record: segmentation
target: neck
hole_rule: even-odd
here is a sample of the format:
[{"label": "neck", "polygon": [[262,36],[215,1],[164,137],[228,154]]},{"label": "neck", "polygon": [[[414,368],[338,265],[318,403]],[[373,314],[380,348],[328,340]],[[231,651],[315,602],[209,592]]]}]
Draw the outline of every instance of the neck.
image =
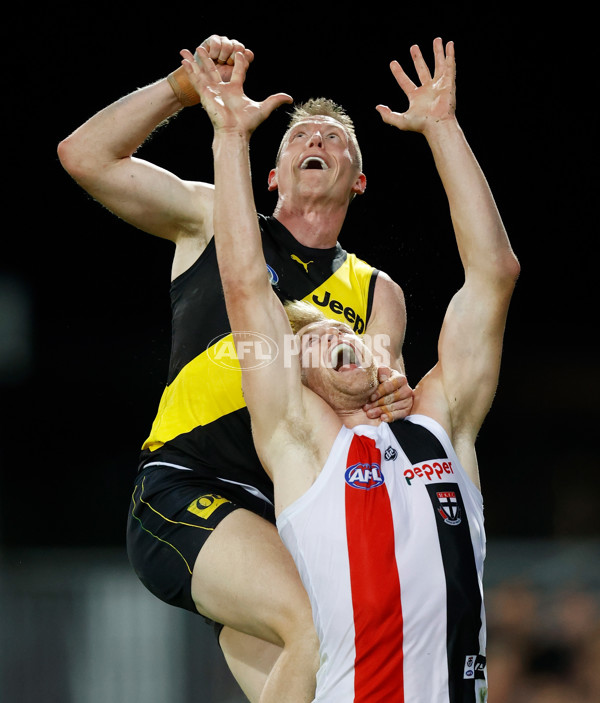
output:
[{"label": "neck", "polygon": [[275,218],[289,230],[297,241],[303,245],[311,248],[324,249],[335,247],[347,213],[347,206],[327,207],[315,207],[314,204],[309,204],[304,207],[294,208],[288,207],[280,199],[273,214]]},{"label": "neck", "polygon": [[337,410],[337,415],[346,427],[350,429],[360,425],[370,425],[377,426],[381,424],[382,420],[379,418],[369,418],[364,410],[362,408],[358,410],[350,411]]}]

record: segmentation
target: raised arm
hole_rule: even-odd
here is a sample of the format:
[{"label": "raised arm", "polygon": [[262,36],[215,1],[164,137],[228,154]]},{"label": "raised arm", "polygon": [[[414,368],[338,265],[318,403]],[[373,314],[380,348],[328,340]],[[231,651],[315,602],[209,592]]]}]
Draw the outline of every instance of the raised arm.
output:
[{"label": "raised arm", "polygon": [[[157,127],[184,107],[198,103],[197,95],[181,67],[167,77],[127,95],[94,115],[58,145],[58,154],[64,168],[89,194],[117,215],[143,231],[172,240],[178,245],[180,258],[196,258],[212,234],[212,185],[182,180],[171,173],[133,155]],[[228,80],[232,70],[232,58],[234,51],[244,51],[250,61],[253,55],[238,42],[213,35],[202,43],[217,62],[223,80]],[[191,261],[180,262],[184,269]]]},{"label": "raised arm", "polygon": [[[188,51],[183,51],[184,65],[201,97],[202,103],[212,122],[214,130],[213,146],[215,187],[214,202],[215,242],[228,315],[242,369],[244,396],[251,415],[257,450],[264,449],[277,426],[300,401],[302,390],[299,364],[290,364],[289,349],[291,330],[285,310],[272,289],[262,248],[262,242],[254,200],[249,159],[249,146],[251,135],[273,110],[291,98],[284,94],[273,95],[262,102],[251,101],[242,91],[248,63],[242,52],[237,54],[230,82],[223,82],[208,54],[201,47],[196,51],[197,61]],[[266,365],[261,357],[266,350],[259,342],[266,337],[277,351]]]},{"label": "raised arm", "polygon": [[510,300],[520,270],[486,179],[466,140],[455,116],[455,66],[454,45],[450,42],[445,49],[440,38],[434,41],[435,72],[432,76],[418,47],[412,47],[411,52],[421,86],[414,84],[397,62],[392,63],[391,68],[396,80],[409,99],[409,109],[403,113],[396,113],[383,106],[377,108],[385,121],[401,129],[420,132],[426,137],[447,196],[458,247],[465,274],[464,284],[452,299],[443,323],[438,346],[439,362],[416,388],[413,411],[432,415],[446,427],[465,466],[476,474],[476,461],[473,447],[476,436],[492,402],[498,380],[505,323]]}]

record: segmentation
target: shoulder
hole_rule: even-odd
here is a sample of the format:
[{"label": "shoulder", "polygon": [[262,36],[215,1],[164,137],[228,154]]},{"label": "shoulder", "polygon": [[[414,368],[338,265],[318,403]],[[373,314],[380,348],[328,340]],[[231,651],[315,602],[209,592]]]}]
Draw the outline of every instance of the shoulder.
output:
[{"label": "shoulder", "polygon": [[393,280],[386,272],[378,270],[375,290],[381,297],[385,296],[389,296],[398,301],[404,302],[404,295],[403,290],[400,285]]},{"label": "shoulder", "polygon": [[375,324],[384,331],[387,325],[387,332],[391,331],[389,326],[395,326],[400,322],[404,327],[406,316],[406,309],[404,293],[402,289],[389,275],[382,271],[379,271],[376,280],[374,290],[372,310],[372,317],[369,324],[372,328]]},{"label": "shoulder", "polygon": [[330,406],[311,390],[303,386],[300,399],[277,419],[269,424],[268,432],[254,436],[258,452],[269,475],[279,487],[279,496],[285,491],[287,498],[284,502],[289,503],[309,488],[320,473],[328,459],[329,455],[343,424]]}]

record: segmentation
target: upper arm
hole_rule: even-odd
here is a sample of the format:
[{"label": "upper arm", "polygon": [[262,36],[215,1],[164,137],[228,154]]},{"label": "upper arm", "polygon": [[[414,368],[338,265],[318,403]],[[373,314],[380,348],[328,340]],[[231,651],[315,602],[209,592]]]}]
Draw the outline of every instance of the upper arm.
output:
[{"label": "upper arm", "polygon": [[[251,419],[253,438],[257,453],[265,470],[275,485],[275,509],[276,515],[307,491],[322,469],[342,423],[332,408],[319,396],[302,383],[300,357],[294,341],[299,339],[292,332],[284,307],[268,285],[270,295],[253,295],[245,301],[238,300],[229,314],[233,329],[261,330],[261,335],[233,334],[242,371],[242,388]],[[235,298],[228,294],[228,303],[234,303]],[[242,339],[250,343],[242,347]]]},{"label": "upper arm", "polygon": [[384,272],[379,272],[376,281],[371,315],[366,330],[372,350],[378,359],[385,365],[395,369],[404,374],[404,364],[402,351],[406,327],[406,310],[404,294],[400,286],[396,283]]},{"label": "upper arm", "polygon": [[167,80],[160,80],[120,99],[98,112],[59,143],[57,151],[61,164],[77,183],[95,199],[115,214],[139,229],[176,242],[183,236],[210,239],[212,222],[213,186],[206,183],[185,181],[168,171],[135,156],[136,152],[154,130],[181,108]]},{"label": "upper arm", "polygon": [[[297,423],[304,408],[299,349],[296,345],[298,339],[293,334],[284,307],[272,290],[265,269],[263,291],[261,295],[254,290],[252,295],[242,288],[226,291],[227,309],[242,373],[242,384],[245,401],[251,416],[257,449],[263,449],[274,437],[274,429],[279,426],[289,426]],[[257,334],[249,330],[261,330]]]},{"label": "upper arm", "polygon": [[177,243],[183,237],[200,237],[206,243],[212,235],[212,210],[214,187],[210,184],[182,180],[172,173],[147,161],[134,157],[126,157],[91,168],[72,169],[71,173],[77,182],[94,198],[116,215],[141,230]]},{"label": "upper arm", "polygon": [[480,273],[472,273],[463,286],[452,298],[444,319],[438,343],[438,362],[432,371],[421,382],[416,389],[415,410],[432,416],[445,426],[454,442],[463,438],[473,443],[490,407],[497,387],[501,360],[503,339],[507,314],[515,279],[508,276],[492,280]]}]

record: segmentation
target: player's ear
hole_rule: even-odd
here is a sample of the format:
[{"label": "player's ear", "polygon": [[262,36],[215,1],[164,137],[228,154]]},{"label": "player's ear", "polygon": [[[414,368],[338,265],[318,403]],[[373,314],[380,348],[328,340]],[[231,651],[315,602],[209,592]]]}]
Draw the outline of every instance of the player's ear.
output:
[{"label": "player's ear", "polygon": [[366,186],[366,177],[364,173],[360,173],[357,179],[352,188],[352,193],[356,195],[361,195],[365,192]]},{"label": "player's ear", "polygon": [[268,177],[268,189],[269,191],[273,191],[277,190],[278,187],[277,182],[277,169],[275,168],[270,171]]}]

